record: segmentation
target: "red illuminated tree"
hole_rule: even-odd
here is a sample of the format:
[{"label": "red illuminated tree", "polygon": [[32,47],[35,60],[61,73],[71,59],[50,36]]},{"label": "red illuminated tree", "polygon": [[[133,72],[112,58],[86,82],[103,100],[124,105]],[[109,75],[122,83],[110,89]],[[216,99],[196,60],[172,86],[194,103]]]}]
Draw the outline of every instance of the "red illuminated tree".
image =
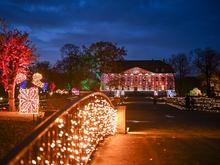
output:
[{"label": "red illuminated tree", "polygon": [[0,71],[2,84],[3,84],[5,89],[8,93],[9,110],[14,111],[15,111],[15,96],[14,98],[15,88],[16,82],[15,81],[16,75],[19,73],[24,73],[28,72],[29,68],[29,65],[34,61],[36,57],[33,53],[35,49],[34,47],[28,38],[28,33],[24,33],[17,30],[16,29],[10,30],[8,30],[4,29],[0,31]]}]

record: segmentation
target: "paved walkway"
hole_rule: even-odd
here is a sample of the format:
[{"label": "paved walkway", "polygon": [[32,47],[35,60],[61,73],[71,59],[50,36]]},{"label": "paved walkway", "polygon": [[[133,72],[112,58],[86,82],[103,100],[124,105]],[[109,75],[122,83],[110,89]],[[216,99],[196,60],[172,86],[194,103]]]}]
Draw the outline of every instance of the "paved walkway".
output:
[{"label": "paved walkway", "polygon": [[18,112],[0,112],[0,120],[14,120],[25,121],[29,120],[27,121],[33,120],[33,114],[22,114]]},{"label": "paved walkway", "polygon": [[198,164],[211,165],[220,164],[220,114],[203,112],[190,112],[178,110],[168,105],[160,104],[154,105],[149,101],[142,99],[137,100],[129,100],[127,103],[127,125],[130,129],[130,133],[123,135],[124,134],[119,134],[107,138],[98,148],[92,159],[91,165],[107,165],[109,164],[114,165],[161,165],[161,164],[168,165],[194,165]]}]

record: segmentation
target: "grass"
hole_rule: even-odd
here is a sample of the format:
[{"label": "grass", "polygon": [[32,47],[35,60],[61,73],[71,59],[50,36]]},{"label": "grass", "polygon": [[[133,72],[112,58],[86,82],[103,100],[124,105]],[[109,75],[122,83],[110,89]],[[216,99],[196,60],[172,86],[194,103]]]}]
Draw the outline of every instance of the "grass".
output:
[{"label": "grass", "polygon": [[26,136],[33,130],[34,126],[33,122],[32,121],[26,122],[28,121],[22,121],[4,120],[0,120],[0,158],[1,159],[16,145],[23,140],[25,136]]},{"label": "grass", "polygon": [[[4,156],[18,144],[29,134],[31,133],[33,129],[37,126],[35,122],[34,124],[33,121],[22,121],[18,119],[12,119],[14,118],[8,119],[8,117],[6,121],[6,119],[1,119],[0,122],[0,162]],[[65,98],[52,98],[54,99],[49,99],[45,102],[44,107],[40,110],[42,111],[49,112],[50,115],[53,113],[61,108],[69,102],[70,101]],[[45,116],[43,120],[47,117],[50,116],[48,115]],[[40,123],[38,122],[37,122],[38,124]]]}]

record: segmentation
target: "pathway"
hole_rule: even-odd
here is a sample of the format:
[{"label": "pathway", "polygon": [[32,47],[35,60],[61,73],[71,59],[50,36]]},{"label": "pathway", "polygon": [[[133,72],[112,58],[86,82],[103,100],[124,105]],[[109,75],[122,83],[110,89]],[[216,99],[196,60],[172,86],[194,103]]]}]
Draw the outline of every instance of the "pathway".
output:
[{"label": "pathway", "polygon": [[98,148],[93,157],[91,164],[98,165],[144,165],[148,164],[157,165],[193,165],[198,164],[211,165],[220,164],[220,113],[196,112],[190,112],[178,110],[168,105],[160,104],[155,105],[150,101],[143,98],[139,98],[137,99],[129,99],[127,103],[127,127],[129,127],[129,133],[124,135],[123,134],[119,134],[107,138]]}]

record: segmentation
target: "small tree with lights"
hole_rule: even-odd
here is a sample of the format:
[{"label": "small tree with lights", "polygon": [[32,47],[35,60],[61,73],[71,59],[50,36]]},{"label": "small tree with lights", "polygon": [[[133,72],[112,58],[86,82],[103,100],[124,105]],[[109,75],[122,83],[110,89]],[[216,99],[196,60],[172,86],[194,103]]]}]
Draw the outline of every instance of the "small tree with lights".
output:
[{"label": "small tree with lights", "polygon": [[36,56],[32,53],[35,49],[30,40],[28,40],[28,33],[24,33],[17,30],[18,29],[9,30],[6,28],[2,28],[0,34],[0,65],[1,77],[1,81],[5,89],[8,93],[8,97],[9,109],[10,111],[14,111],[16,110],[15,105],[15,96],[16,76],[19,73],[27,73],[29,69],[29,65],[36,59]]}]

